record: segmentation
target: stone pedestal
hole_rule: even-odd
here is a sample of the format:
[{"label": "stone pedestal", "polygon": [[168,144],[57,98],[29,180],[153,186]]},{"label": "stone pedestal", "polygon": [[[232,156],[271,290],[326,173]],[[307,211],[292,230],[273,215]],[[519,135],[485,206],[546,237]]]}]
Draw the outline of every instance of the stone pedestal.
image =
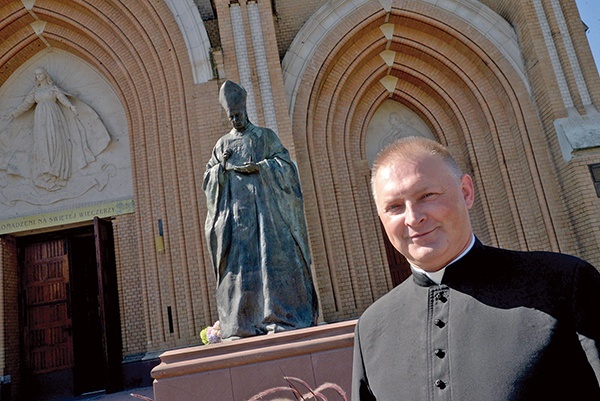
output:
[{"label": "stone pedestal", "polygon": [[[330,401],[343,400],[338,391],[327,385],[333,384],[344,390],[349,401],[352,365],[353,333],[356,320],[348,321],[221,343],[169,351],[160,355],[161,363],[151,371],[154,382],[154,401],[245,401],[262,392],[273,389],[272,395],[261,398],[265,400],[282,399],[296,400],[290,389],[290,382],[304,394],[319,389]],[[303,381],[308,385],[309,389],[295,379]]]}]

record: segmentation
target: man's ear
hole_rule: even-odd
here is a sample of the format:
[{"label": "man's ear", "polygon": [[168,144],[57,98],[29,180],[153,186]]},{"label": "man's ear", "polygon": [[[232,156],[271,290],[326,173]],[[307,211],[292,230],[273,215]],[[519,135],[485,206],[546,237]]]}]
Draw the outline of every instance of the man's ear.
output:
[{"label": "man's ear", "polygon": [[461,188],[466,205],[469,210],[474,202],[474,187],[472,179],[468,174],[463,174],[461,181]]}]

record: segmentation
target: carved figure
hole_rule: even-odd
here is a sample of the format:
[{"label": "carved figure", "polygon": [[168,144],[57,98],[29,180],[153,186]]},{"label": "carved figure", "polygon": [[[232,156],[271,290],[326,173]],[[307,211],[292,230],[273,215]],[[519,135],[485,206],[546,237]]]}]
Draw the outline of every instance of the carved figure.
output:
[{"label": "carved figure", "polygon": [[217,280],[216,298],[222,337],[231,339],[311,326],[317,323],[317,298],[310,271],[311,263],[299,177],[288,152],[272,129],[255,126],[248,119],[246,109],[246,91],[233,81],[226,81],[220,89],[220,101],[227,113],[233,129],[218,140],[206,168],[203,185],[207,200],[208,210],[205,231]]},{"label": "carved figure", "polygon": [[[8,173],[32,179],[34,185],[52,192],[64,187],[71,176],[74,169],[79,170],[96,160],[96,156],[108,146],[111,137],[95,112],[84,103],[75,99],[71,102],[69,94],[57,86],[44,68],[39,67],[35,71],[35,86],[7,118],[13,119],[7,136],[10,143],[0,162],[0,170],[4,170]],[[28,115],[19,121],[18,117],[24,114],[34,106],[33,116]]]}]

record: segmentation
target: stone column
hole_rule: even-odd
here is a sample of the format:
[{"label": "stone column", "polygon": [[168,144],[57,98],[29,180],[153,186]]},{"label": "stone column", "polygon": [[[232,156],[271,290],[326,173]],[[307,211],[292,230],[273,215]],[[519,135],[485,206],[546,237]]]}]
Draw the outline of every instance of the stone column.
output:
[{"label": "stone column", "polygon": [[276,39],[273,14],[270,1],[260,0],[216,0],[215,4],[219,17],[219,26],[226,74],[227,78],[242,85],[247,90],[247,110],[250,120],[257,125],[270,128],[278,134],[291,155],[295,159],[295,150],[290,125],[287,103],[285,96],[281,67]]}]

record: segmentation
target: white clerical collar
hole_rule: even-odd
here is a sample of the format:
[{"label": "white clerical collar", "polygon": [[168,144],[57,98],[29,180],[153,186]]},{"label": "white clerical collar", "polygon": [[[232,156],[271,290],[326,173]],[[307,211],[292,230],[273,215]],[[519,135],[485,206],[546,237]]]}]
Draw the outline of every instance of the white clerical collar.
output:
[{"label": "white clerical collar", "polygon": [[465,250],[449,263],[441,269],[437,271],[433,272],[429,272],[422,269],[411,264],[412,269],[419,273],[424,274],[438,285],[441,283],[444,274],[447,267],[459,260],[465,255],[469,252],[475,243],[475,237],[472,233],[471,240],[469,245]]}]

